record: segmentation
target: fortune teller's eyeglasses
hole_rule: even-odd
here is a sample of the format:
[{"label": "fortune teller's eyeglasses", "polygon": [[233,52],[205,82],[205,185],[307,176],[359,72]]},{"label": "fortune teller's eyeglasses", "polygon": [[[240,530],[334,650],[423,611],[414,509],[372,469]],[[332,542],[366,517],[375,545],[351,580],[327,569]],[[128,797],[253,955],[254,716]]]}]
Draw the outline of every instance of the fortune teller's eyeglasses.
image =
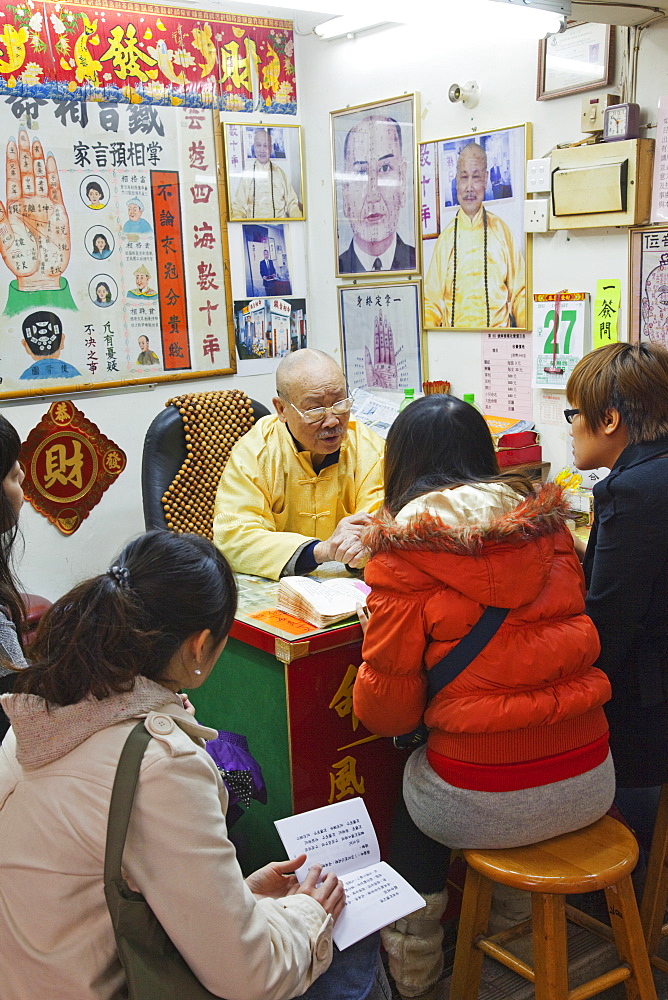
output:
[{"label": "fortune teller's eyeglasses", "polygon": [[564,409],[564,416],[566,420],[569,425],[573,423],[573,417],[581,412],[579,409],[574,408],[572,409]]},{"label": "fortune teller's eyeglasses", "polygon": [[347,414],[351,409],[353,400],[350,396],[336,402],[331,407],[319,407],[311,408],[305,411],[299,410],[293,403],[289,403],[299,414],[306,423],[313,424],[319,423],[324,420],[329,412],[339,415]]}]

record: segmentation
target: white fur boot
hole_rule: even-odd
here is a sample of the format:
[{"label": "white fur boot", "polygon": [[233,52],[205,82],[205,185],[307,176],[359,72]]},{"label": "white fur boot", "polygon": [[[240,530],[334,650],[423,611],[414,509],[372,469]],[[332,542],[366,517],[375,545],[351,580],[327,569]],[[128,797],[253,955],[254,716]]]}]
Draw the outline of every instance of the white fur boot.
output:
[{"label": "white fur boot", "polygon": [[531,893],[497,883],[493,885],[492,898],[488,927],[488,933],[492,935],[513,927],[530,917],[532,910]]},{"label": "white fur boot", "polygon": [[442,948],[443,932],[440,920],[447,901],[447,891],[423,895],[427,906],[381,929],[382,942],[388,954],[390,971],[401,997],[432,1000],[435,986],[443,970],[443,953]]}]

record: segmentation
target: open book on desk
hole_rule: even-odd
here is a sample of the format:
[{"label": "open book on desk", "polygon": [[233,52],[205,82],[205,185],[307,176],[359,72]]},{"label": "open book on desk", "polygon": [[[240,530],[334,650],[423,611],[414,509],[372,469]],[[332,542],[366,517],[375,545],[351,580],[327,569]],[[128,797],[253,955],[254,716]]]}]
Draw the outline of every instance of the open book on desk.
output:
[{"label": "open book on desk", "polygon": [[426,905],[425,901],[393,868],[381,861],[377,837],[363,799],[356,797],[274,822],[289,857],[307,853],[306,863],[295,873],[301,884],[313,864],[321,864],[325,870],[333,871],[344,884],[347,904],[334,925],[333,939],[340,951],[390,923]]},{"label": "open book on desk", "polygon": [[279,610],[287,612],[320,628],[334,623],[355,615],[357,606],[366,604],[366,596],[371,590],[363,581],[349,578],[320,580],[314,578],[297,576],[286,576],[279,581],[277,606]]}]

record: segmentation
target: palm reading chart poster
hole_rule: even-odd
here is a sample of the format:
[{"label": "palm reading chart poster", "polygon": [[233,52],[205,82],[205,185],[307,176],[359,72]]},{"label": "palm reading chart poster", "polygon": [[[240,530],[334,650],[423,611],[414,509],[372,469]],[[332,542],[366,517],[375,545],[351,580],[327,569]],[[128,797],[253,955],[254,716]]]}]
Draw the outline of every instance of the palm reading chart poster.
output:
[{"label": "palm reading chart poster", "polygon": [[0,176],[0,308],[3,317],[0,338],[0,396],[49,391],[72,391],[78,388],[217,373],[230,368],[212,109],[28,98],[15,95],[0,100]]},{"label": "palm reading chart poster", "polygon": [[346,376],[350,389],[362,387],[372,389],[399,390],[411,387],[420,392],[422,385],[419,285],[416,281],[403,283],[344,286],[339,288],[343,348]]}]

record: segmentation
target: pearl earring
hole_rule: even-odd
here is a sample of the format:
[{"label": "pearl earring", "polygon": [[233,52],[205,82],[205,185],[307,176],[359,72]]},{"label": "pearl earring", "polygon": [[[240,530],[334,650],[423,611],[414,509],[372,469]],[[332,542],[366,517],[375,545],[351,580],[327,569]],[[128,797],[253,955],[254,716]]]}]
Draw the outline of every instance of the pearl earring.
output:
[{"label": "pearl earring", "polygon": [[201,675],[201,670],[197,668],[194,670],[194,674],[197,675]]}]

